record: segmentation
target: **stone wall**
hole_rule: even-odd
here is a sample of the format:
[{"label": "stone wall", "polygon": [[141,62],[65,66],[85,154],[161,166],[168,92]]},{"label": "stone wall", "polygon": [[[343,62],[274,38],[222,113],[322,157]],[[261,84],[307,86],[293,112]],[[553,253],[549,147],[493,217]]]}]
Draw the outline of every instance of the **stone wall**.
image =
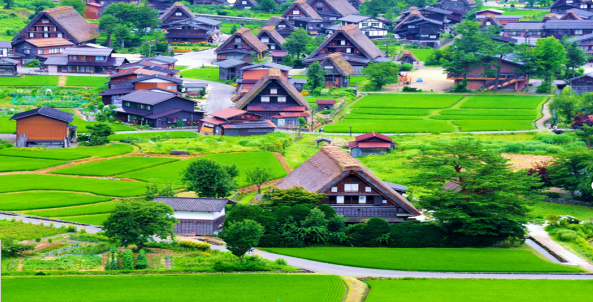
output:
[{"label": "stone wall", "polygon": [[553,198],[547,197],[542,200],[549,202],[561,204],[579,205],[593,207],[593,204],[592,204],[588,202],[581,201],[569,199]]}]

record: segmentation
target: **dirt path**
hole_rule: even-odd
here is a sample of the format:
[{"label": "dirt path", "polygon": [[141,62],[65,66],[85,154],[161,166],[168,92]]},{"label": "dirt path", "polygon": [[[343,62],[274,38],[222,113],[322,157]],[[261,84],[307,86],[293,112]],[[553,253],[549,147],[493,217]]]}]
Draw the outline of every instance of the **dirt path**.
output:
[{"label": "dirt path", "polygon": [[67,80],[67,76],[59,76],[58,78],[58,82],[57,86],[62,87],[64,87],[66,84]]},{"label": "dirt path", "polygon": [[288,165],[283,155],[277,152],[274,152],[274,154],[278,160],[282,165],[286,171],[288,173],[292,172],[292,170]]},{"label": "dirt path", "polygon": [[76,109],[75,107],[74,112],[75,115],[83,120],[87,120],[86,116],[83,115],[81,111],[77,108]]},{"label": "dirt path", "polygon": [[538,225],[530,224],[526,226],[530,235],[550,250],[559,255],[574,265],[578,265],[589,271],[593,271],[593,264],[584,259],[580,256],[566,249],[552,239],[542,226]]},{"label": "dirt path", "polygon": [[341,301],[346,302],[363,302],[369,290],[369,288],[367,284],[355,278],[347,276],[341,276],[342,280],[346,286],[346,291],[344,299]]},{"label": "dirt path", "polygon": [[542,114],[543,114],[542,118],[538,119],[536,122],[536,128],[539,129],[546,129],[546,127],[544,123],[552,118],[552,116],[549,110],[549,106],[550,100],[548,99],[549,100],[545,102],[542,107]]}]

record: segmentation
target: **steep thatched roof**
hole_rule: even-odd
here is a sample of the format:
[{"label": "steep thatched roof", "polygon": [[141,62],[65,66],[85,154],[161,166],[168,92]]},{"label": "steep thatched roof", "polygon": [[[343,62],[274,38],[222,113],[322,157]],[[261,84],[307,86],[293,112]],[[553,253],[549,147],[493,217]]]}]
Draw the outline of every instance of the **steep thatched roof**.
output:
[{"label": "steep thatched roof", "polygon": [[405,58],[407,57],[412,59],[415,62],[419,62],[419,60],[412,52],[405,50],[407,51],[404,51],[401,57],[397,59],[397,61],[401,61]]},{"label": "steep thatched roof", "polygon": [[293,2],[293,5],[288,8],[285,12],[282,17],[285,17],[289,12],[293,10],[294,7],[298,7],[299,9],[305,13],[306,17],[308,17],[316,19],[323,19],[307,2],[306,0],[297,0]]},{"label": "steep thatched roof", "polygon": [[327,44],[334,40],[339,34],[343,34],[349,41],[359,48],[368,59],[372,60],[378,57],[385,57],[386,55],[359,29],[358,25],[354,24],[350,24],[340,28],[333,33],[332,36],[325,40],[309,57],[313,58],[318,55],[321,50],[327,46]]},{"label": "steep thatched roof", "polygon": [[284,23],[288,26],[288,29],[294,30],[295,28],[293,24],[289,22],[288,21],[286,18],[282,17],[272,16],[262,27],[272,26],[277,27],[280,22],[285,21]]},{"label": "steep thatched roof", "polygon": [[159,19],[162,21],[166,19],[178,8],[180,9],[190,18],[194,17],[194,15],[183,3],[179,2],[175,2],[172,6],[168,7],[160,17],[159,15]]},{"label": "steep thatched roof", "polygon": [[338,72],[344,76],[348,76],[353,74],[356,72],[349,62],[345,59],[344,58],[340,52],[336,52],[326,56],[325,59],[331,61],[338,71]]},{"label": "steep thatched roof", "polygon": [[344,17],[347,16],[358,13],[358,10],[353,6],[346,0],[322,0],[330,7],[340,14]]},{"label": "steep thatched roof", "polygon": [[287,41],[276,31],[275,27],[271,26],[266,26],[268,27],[263,27],[259,33],[258,33],[257,37],[260,38],[260,37],[263,33],[267,33],[276,43],[276,44],[281,45]]},{"label": "steep thatched roof", "polygon": [[222,44],[214,51],[217,52],[223,50],[226,45],[234,41],[235,38],[241,38],[248,44],[256,51],[260,53],[268,50],[268,46],[263,43],[253,34],[249,28],[241,28],[238,30]]},{"label": "steep thatched roof", "polygon": [[304,106],[308,111],[310,108],[308,102],[288,80],[282,73],[279,69],[275,68],[270,68],[264,77],[263,77],[246,93],[239,99],[236,105],[236,108],[241,109],[249,104],[249,102],[261,92],[271,81],[276,80],[287,92],[291,96],[302,106]]},{"label": "steep thatched roof", "polygon": [[41,11],[15,37],[15,42],[21,39],[28,38],[26,37],[21,37],[25,34],[29,27],[38,22],[42,17],[46,17],[53,22],[64,31],[67,36],[76,44],[78,44],[93,40],[101,36],[72,6],[62,6]]}]

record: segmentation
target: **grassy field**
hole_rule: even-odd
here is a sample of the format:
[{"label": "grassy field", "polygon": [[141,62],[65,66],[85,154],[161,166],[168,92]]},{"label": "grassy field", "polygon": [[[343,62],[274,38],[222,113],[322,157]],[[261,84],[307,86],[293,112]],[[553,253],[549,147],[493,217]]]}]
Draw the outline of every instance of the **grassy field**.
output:
[{"label": "grassy field", "polygon": [[593,207],[577,205],[559,204],[548,202],[541,201],[537,202],[531,207],[532,211],[530,215],[538,219],[546,219],[547,216],[552,214],[555,215],[569,215],[573,216],[582,221],[589,221],[593,216]]},{"label": "grassy field", "polygon": [[433,95],[417,94],[413,95],[407,94],[378,94],[374,95],[369,95],[364,97],[351,106],[354,108],[410,108],[414,109],[419,108],[429,108],[434,109],[447,108],[452,106],[456,103],[461,100],[463,96],[459,95]]},{"label": "grassy field", "polygon": [[84,215],[99,214],[110,213],[115,207],[119,202],[117,201],[110,202],[104,202],[88,205],[70,207],[35,211],[31,211],[25,212],[25,214],[34,216],[45,217],[56,217],[71,216]]},{"label": "grassy field", "polygon": [[185,78],[205,80],[208,81],[220,82],[219,77],[219,69],[217,68],[202,68],[198,69],[190,69],[184,70],[178,73],[181,75]]},{"label": "grassy field", "polygon": [[533,124],[535,123],[530,120],[453,120],[452,122],[460,127],[460,130],[465,132],[474,131],[512,131],[530,129],[534,128]]},{"label": "grassy field", "polygon": [[3,156],[22,157],[31,158],[50,159],[61,160],[74,160],[96,156],[97,157],[108,157],[131,153],[134,149],[131,145],[123,144],[112,144],[107,146],[91,147],[63,148],[61,149],[42,149],[40,150],[36,149],[32,150],[28,148],[14,148],[0,149],[0,155]]},{"label": "grassy field", "polygon": [[[235,153],[208,155],[199,158],[208,158],[225,165],[236,164],[239,171],[239,175],[237,180],[240,187],[251,185],[252,183],[248,182],[245,175],[246,171],[259,167],[268,169],[273,175],[272,179],[277,179],[286,176],[287,173],[272,152],[246,152],[244,153]],[[146,181],[150,181],[162,183],[168,183],[181,184],[181,172],[191,163],[191,160],[185,160],[175,163],[169,164],[147,169],[120,175],[122,177]]]},{"label": "grassy field", "polygon": [[520,110],[498,109],[447,109],[439,111],[440,115],[465,116],[475,117],[476,116],[497,116],[497,118],[500,116],[518,116],[525,117],[528,119],[532,118],[536,118],[540,115],[534,110]]},{"label": "grassy field", "polygon": [[24,171],[28,171],[37,170],[59,165],[67,163],[64,161],[42,159],[36,159],[16,157],[12,157],[0,156],[0,172]]},{"label": "grassy field", "polygon": [[269,252],[307,259],[349,266],[397,270],[420,271],[465,272],[577,272],[580,270],[574,267],[556,264],[543,260],[528,250],[493,248],[366,248],[340,247],[313,247],[311,248],[266,248]]},{"label": "grassy field", "polygon": [[21,77],[3,77],[0,82],[0,86],[57,86],[58,82],[58,76],[51,76],[29,75],[24,75]]},{"label": "grassy field", "polygon": [[103,222],[107,219],[110,214],[96,214],[94,215],[89,215],[71,216],[55,217],[51,217],[53,218],[61,220],[83,223],[95,225],[103,225]]},{"label": "grassy field", "polygon": [[16,121],[11,121],[9,117],[0,117],[0,133],[14,133],[16,130]]},{"label": "grassy field", "polygon": [[418,59],[420,62],[424,62],[433,52],[433,49],[406,49],[413,53]]},{"label": "grassy field", "polygon": [[0,193],[17,192],[39,190],[86,192],[99,195],[121,197],[128,197],[139,196],[145,193],[145,184],[136,182],[86,178],[33,174],[18,174],[14,175],[8,175],[0,176]]},{"label": "grassy field", "polygon": [[148,157],[122,157],[118,158],[93,162],[85,164],[72,166],[52,171],[50,173],[59,174],[75,175],[96,176],[112,176],[156,166],[178,161],[178,159],[172,158]]},{"label": "grassy field", "polygon": [[352,110],[352,114],[360,114],[383,115],[390,115],[401,116],[405,115],[414,116],[419,116],[428,115],[433,111],[429,109],[391,109],[369,108],[357,108]]},{"label": "grassy field", "polygon": [[467,279],[415,279],[403,280],[370,280],[364,281],[371,287],[365,302],[427,301],[438,302],[496,302],[500,301],[527,302],[537,301],[542,302],[553,302],[557,301],[570,302],[578,302],[590,299],[593,284],[592,280],[489,280]]},{"label": "grassy field", "polygon": [[36,225],[25,223],[17,221],[0,220],[0,238],[13,238],[19,240],[28,240],[50,236],[65,233],[64,229],[55,228],[46,226]]},{"label": "grassy field", "polygon": [[105,77],[85,76],[67,76],[66,86],[75,86],[90,87],[94,87],[101,86],[107,82],[109,80]]},{"label": "grassy field", "polygon": [[[42,294],[45,302],[57,301],[64,302],[91,302],[135,301],[150,302],[171,301],[173,296],[176,302],[196,301],[196,294],[199,293],[199,302],[240,301],[327,302],[341,302],[345,292],[345,287],[339,276],[321,275],[279,274],[203,274],[193,275],[182,274],[174,275],[90,276],[3,277],[3,301],[7,302],[16,301],[38,301]],[[143,290],[129,290],[133,288],[140,288]]]},{"label": "grassy field", "polygon": [[[97,124],[97,122],[88,121],[84,120],[79,117],[75,115],[72,124],[73,125],[78,127],[77,132],[80,133],[86,133],[88,132],[86,126]],[[137,129],[121,124],[111,123],[107,123],[108,125],[112,127],[114,131],[134,131]],[[72,110],[63,110],[66,111],[72,112]]]},{"label": "grassy field", "polygon": [[337,123],[326,125],[323,128],[324,132],[333,133],[349,133],[349,126],[352,126],[352,133],[364,133],[373,131],[387,133],[430,133],[451,132],[455,131],[454,127],[446,121],[434,120],[417,120],[413,121],[407,120],[392,120],[388,118],[382,119],[373,120],[364,119],[360,120],[351,120],[345,119]]},{"label": "grassy field", "polygon": [[536,109],[541,102],[542,104],[545,99],[544,97],[532,96],[517,96],[501,95],[499,96],[474,96],[466,98],[461,105],[460,108],[489,109]]},{"label": "grassy field", "polygon": [[135,139],[149,139],[153,137],[161,136],[162,139],[168,136],[172,138],[192,138],[197,137],[197,133],[190,131],[171,131],[167,132],[142,132],[127,134],[115,134],[108,137],[112,141],[118,141],[122,139],[132,138]]},{"label": "grassy field", "polygon": [[99,203],[109,201],[111,198],[100,196],[95,196],[64,192],[24,192],[20,193],[0,194],[0,211],[18,211],[40,209],[75,206]]}]

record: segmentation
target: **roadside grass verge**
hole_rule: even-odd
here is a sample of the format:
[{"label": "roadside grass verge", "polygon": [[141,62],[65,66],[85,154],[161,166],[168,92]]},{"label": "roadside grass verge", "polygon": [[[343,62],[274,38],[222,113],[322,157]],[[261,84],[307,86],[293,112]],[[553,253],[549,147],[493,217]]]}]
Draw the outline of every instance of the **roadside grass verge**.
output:
[{"label": "roadside grass verge", "polygon": [[98,195],[121,197],[128,197],[139,196],[145,193],[146,188],[146,184],[137,182],[87,178],[34,174],[16,174],[12,175],[6,175],[0,176],[0,193],[17,192],[39,190],[64,191],[86,192]]},{"label": "roadside grass verge", "polygon": [[370,302],[426,301],[441,302],[455,302],[459,301],[470,302],[499,301],[530,302],[534,301],[549,302],[557,301],[574,302],[589,300],[593,287],[593,283],[589,280],[505,280],[480,279],[411,279],[385,280],[366,280],[365,282],[370,286],[370,290],[365,301]]},{"label": "roadside grass verge", "polygon": [[514,131],[536,129],[533,125],[534,122],[531,120],[452,120],[452,122],[460,127],[461,131],[467,132],[476,131]]},{"label": "roadside grass verge", "polygon": [[25,171],[32,171],[64,164],[67,163],[64,161],[53,160],[43,159],[34,159],[28,158],[12,157],[0,156],[0,172]]},{"label": "roadside grass verge", "polygon": [[94,87],[101,86],[104,84],[108,81],[107,77],[89,76],[67,76],[66,86],[73,86],[90,87]]},{"label": "roadside grass verge", "polygon": [[23,213],[29,215],[43,217],[50,217],[73,216],[84,215],[99,214],[110,213],[120,201],[112,201],[110,202],[104,202],[88,205],[79,206],[63,208],[49,209],[50,210],[30,211]]},{"label": "roadside grass verge", "polygon": [[30,224],[17,221],[0,220],[0,238],[13,238],[17,240],[31,240],[36,238],[40,238],[65,233],[65,229],[56,228],[52,227],[37,225]]},{"label": "roadside grass verge", "polygon": [[53,217],[51,218],[62,220],[80,223],[84,223],[93,225],[97,225],[102,226],[103,224],[107,219],[110,215],[111,214],[95,214],[93,215],[87,215],[73,216]]},{"label": "roadside grass verge", "polygon": [[333,133],[348,133],[351,125],[353,133],[364,133],[372,131],[386,133],[430,133],[453,132],[455,131],[454,127],[445,121],[437,120],[416,120],[412,121],[408,120],[392,120],[385,118],[387,119],[377,119],[373,120],[363,119],[353,119],[355,120],[345,119],[337,123],[325,125],[323,128],[324,132]]},{"label": "roadside grass verge", "polygon": [[21,77],[3,77],[0,82],[0,86],[58,86],[58,76],[29,75],[24,75]]},{"label": "roadside grass verge", "polygon": [[545,98],[540,96],[523,96],[501,95],[496,96],[472,96],[465,99],[459,108],[488,109],[529,109],[533,110],[538,109],[538,104],[542,103]]},{"label": "roadside grass verge", "polygon": [[301,258],[342,265],[360,267],[394,270],[447,272],[544,272],[548,273],[557,272],[569,272],[573,273],[580,272],[579,268],[557,264],[543,260],[531,252],[526,250],[495,248],[365,248],[343,247],[312,247],[310,248],[266,248],[265,250],[276,253]]},{"label": "roadside grass verge", "polygon": [[78,175],[91,176],[112,176],[156,166],[174,162],[179,160],[174,158],[150,157],[138,157],[134,156],[132,157],[123,157],[93,162],[80,165],[77,165],[51,171],[50,173],[55,174]]},{"label": "roadside grass verge", "polygon": [[[237,179],[239,187],[244,187],[252,184],[246,180],[246,172],[257,167],[268,169],[272,174],[272,179],[277,179],[287,175],[286,171],[272,152],[247,152],[243,153],[233,153],[209,155],[200,157],[210,159],[224,165],[236,164],[239,171]],[[182,171],[187,168],[194,159],[190,159],[174,163],[137,171],[120,175],[120,177],[130,178],[147,182],[170,183],[175,184],[181,184]]]},{"label": "roadside grass verge", "polygon": [[65,207],[92,204],[104,202],[111,200],[111,198],[100,196],[95,196],[64,192],[24,192],[20,193],[0,194],[0,211],[17,211],[52,208]]},{"label": "roadside grass verge", "polygon": [[190,131],[171,131],[167,132],[142,132],[123,134],[115,134],[108,137],[112,141],[117,141],[130,138],[135,139],[148,139],[159,136],[163,139],[168,137],[173,138],[192,138],[197,137],[197,133]]},{"label": "roadside grass verge", "polygon": [[12,148],[0,149],[0,155],[5,156],[46,159],[65,160],[74,160],[86,158],[94,156],[99,157],[110,157],[130,153],[134,151],[134,149],[131,145],[123,144],[112,144],[107,146],[89,147],[66,148],[58,149],[46,149],[16,148]]},{"label": "roadside grass verge", "polygon": [[[326,275],[298,274],[187,274],[167,275],[159,274],[157,275],[77,276],[63,276],[3,277],[3,300],[8,301],[37,301],[42,294],[44,302],[59,301],[93,302],[134,301],[150,302],[171,301],[173,296],[176,302],[191,302],[196,301],[196,293],[199,293],[199,302],[240,301],[271,301],[294,302],[341,302],[345,293],[345,285],[338,276]],[[129,288],[142,288],[142,291],[134,291]]]},{"label": "roadside grass verge", "polygon": [[374,94],[372,95],[367,95],[352,105],[352,108],[409,108],[413,109],[422,108],[427,108],[438,109],[447,108],[452,106],[464,97],[461,95],[452,95],[418,94],[414,95],[406,94]]}]

